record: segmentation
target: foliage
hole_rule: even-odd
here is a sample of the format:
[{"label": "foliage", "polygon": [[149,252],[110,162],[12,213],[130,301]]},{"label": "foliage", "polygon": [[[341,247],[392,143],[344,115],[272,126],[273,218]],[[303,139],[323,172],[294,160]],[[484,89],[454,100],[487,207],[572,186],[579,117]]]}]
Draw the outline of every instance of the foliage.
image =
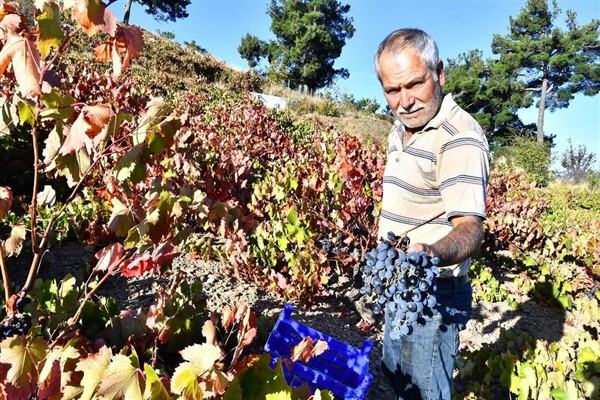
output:
[{"label": "foliage", "polygon": [[547,108],[551,111],[568,106],[576,93],[592,96],[596,95],[600,89],[598,55],[600,20],[594,20],[580,27],[576,13],[568,10],[566,19],[567,31],[563,31],[555,23],[561,11],[555,0],[551,11],[546,0],[527,0],[526,5],[516,18],[510,18],[509,32],[506,36],[495,35],[492,44],[492,52],[500,56],[499,62],[507,76],[523,83],[525,92],[539,99],[538,106],[537,141],[542,144],[544,135],[544,113]]},{"label": "foliage", "polygon": [[351,39],[354,33],[353,18],[345,16],[350,10],[350,5],[343,5],[335,0],[305,0],[299,1],[281,0],[272,0],[267,13],[272,18],[271,30],[278,39],[267,42],[263,41],[255,36],[248,34],[242,39],[238,51],[241,57],[247,60],[251,67],[256,66],[261,58],[267,57],[269,65],[266,75],[274,82],[286,84],[293,89],[305,85],[312,90],[325,87],[332,83],[337,76],[345,78],[349,75],[346,69],[337,69],[333,67],[335,59],[339,57],[347,39]]},{"label": "foliage", "polygon": [[499,380],[501,386],[522,399],[593,399],[599,395],[598,387],[600,383],[598,351],[598,343],[588,331],[568,333],[560,342],[550,343],[536,339],[523,332],[515,332],[502,329],[499,341],[495,347],[488,347],[462,355],[457,359],[458,373],[457,380],[465,390],[452,396],[458,398],[495,399],[499,394],[490,390],[493,380]]},{"label": "foliage", "polygon": [[566,180],[577,184],[584,182],[591,172],[591,167],[596,160],[596,154],[588,152],[585,146],[581,145],[576,149],[574,149],[570,139],[568,140],[569,146],[563,153],[561,159],[561,165],[565,171],[563,175]]},{"label": "foliage", "polygon": [[494,158],[500,162],[505,162],[508,167],[512,169],[523,169],[526,173],[529,180],[539,186],[543,186],[547,185],[550,179],[550,170],[551,160],[550,144],[546,143],[541,144],[534,140],[531,136],[514,134],[510,137],[505,145],[498,148],[494,151]]}]

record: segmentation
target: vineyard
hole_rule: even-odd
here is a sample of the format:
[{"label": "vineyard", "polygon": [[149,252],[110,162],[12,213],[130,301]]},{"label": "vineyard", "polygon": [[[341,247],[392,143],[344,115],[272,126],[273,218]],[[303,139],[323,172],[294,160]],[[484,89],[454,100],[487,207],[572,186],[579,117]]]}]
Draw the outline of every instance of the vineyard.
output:
[{"label": "vineyard", "polygon": [[[122,26],[102,1],[60,2],[36,2],[35,16],[22,17],[16,3],[0,2],[0,153],[0,267],[2,274],[0,350],[0,399],[286,399],[333,398],[329,392],[289,386],[283,377],[290,360],[280,360],[273,366],[269,355],[260,351],[265,341],[256,328],[262,317],[244,303],[234,303],[215,311],[206,307],[202,284],[174,271],[173,261],[183,255],[192,259],[217,261],[234,280],[254,285],[308,310],[328,289],[355,274],[369,248],[376,246],[376,224],[378,219],[385,150],[379,143],[290,111],[269,110],[249,94],[265,84],[255,73],[232,71],[208,55],[195,53],[134,26]],[[497,342],[460,353],[456,368],[456,399],[496,399],[499,391],[523,399],[591,399],[600,398],[600,286],[600,191],[559,185],[539,188],[523,173],[495,165],[488,190],[486,236],[481,253],[470,270],[476,302],[508,302],[517,314],[531,300],[564,314],[564,327],[576,324],[583,329],[566,329],[556,338],[538,339],[514,329],[503,330]],[[101,290],[116,278],[135,279],[144,276],[164,283],[149,306],[126,308]],[[49,262],[48,252],[67,242],[94,250],[78,271],[53,279],[40,279],[43,271],[61,268],[60,259]],[[320,355],[323,347],[304,339],[291,361],[301,363]]]}]

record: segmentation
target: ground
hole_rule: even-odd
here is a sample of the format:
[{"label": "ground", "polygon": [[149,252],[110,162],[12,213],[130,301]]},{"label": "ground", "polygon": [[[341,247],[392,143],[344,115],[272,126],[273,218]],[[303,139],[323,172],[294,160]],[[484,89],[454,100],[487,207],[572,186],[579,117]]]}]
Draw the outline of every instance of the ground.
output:
[{"label": "ground", "polygon": [[[565,315],[555,308],[546,307],[532,300],[524,302],[522,310],[516,311],[505,302],[488,303],[480,302],[474,304],[474,312],[461,337],[460,351],[476,350],[484,346],[493,345],[499,338],[500,328],[511,329],[527,332],[539,339],[558,342],[563,334],[563,329],[579,329],[571,323],[565,323]],[[382,332],[380,322],[367,332],[359,330],[361,318],[355,308],[350,306],[344,294],[344,288],[340,287],[321,297],[309,309],[295,305],[292,318],[321,332],[359,348],[366,339],[374,343],[370,358],[370,369],[374,377],[371,387],[369,399],[386,400],[393,398],[391,389],[383,377],[378,366],[381,355]],[[183,256],[175,260],[172,271],[182,271],[188,280],[201,282],[209,310],[220,311],[223,306],[247,303],[261,318],[261,328],[268,335],[285,304],[284,300],[251,284],[242,282],[226,274],[224,266],[217,262],[207,262]],[[126,279],[115,275],[107,282],[101,294],[113,296],[121,307],[137,307],[150,305],[158,288],[169,284],[170,276],[159,278],[148,276]],[[94,253],[93,249],[74,244],[66,244],[47,254],[40,274],[42,278],[56,278],[70,272],[76,275],[83,275],[83,265]],[[25,278],[27,271],[27,256],[23,255],[16,260],[9,259],[9,274],[16,283]]]}]

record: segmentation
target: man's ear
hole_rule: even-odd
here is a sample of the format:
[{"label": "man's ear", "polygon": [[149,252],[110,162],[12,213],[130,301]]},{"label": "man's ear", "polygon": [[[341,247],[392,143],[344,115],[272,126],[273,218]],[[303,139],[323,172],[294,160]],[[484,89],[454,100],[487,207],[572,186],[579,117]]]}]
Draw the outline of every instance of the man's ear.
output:
[{"label": "man's ear", "polygon": [[445,77],[443,61],[440,59],[438,62],[436,69],[437,74],[438,76],[438,80],[441,86],[443,86],[445,83]]}]

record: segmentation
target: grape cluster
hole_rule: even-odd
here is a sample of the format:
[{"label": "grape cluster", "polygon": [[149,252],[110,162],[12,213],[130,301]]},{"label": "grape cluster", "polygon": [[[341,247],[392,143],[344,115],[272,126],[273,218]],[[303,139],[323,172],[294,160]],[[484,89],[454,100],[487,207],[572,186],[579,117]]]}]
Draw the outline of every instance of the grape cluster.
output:
[{"label": "grape cluster", "polygon": [[372,311],[376,314],[381,313],[384,308],[386,313],[390,313],[393,328],[390,335],[393,340],[412,333],[413,325],[424,315],[428,315],[437,304],[435,295],[436,285],[434,278],[439,275],[439,259],[435,257],[430,257],[424,252],[406,252],[411,240],[407,237],[399,237],[390,232],[387,236],[387,240],[381,239],[377,246],[366,253],[365,258],[366,264],[363,269],[363,286],[360,292],[371,297],[373,301]]},{"label": "grape cluster", "polygon": [[32,325],[31,314],[23,312],[26,305],[31,302],[31,299],[27,297],[22,297],[16,300],[15,304],[17,311],[14,315],[9,318],[5,318],[0,325],[0,341],[15,335],[26,335]]}]

